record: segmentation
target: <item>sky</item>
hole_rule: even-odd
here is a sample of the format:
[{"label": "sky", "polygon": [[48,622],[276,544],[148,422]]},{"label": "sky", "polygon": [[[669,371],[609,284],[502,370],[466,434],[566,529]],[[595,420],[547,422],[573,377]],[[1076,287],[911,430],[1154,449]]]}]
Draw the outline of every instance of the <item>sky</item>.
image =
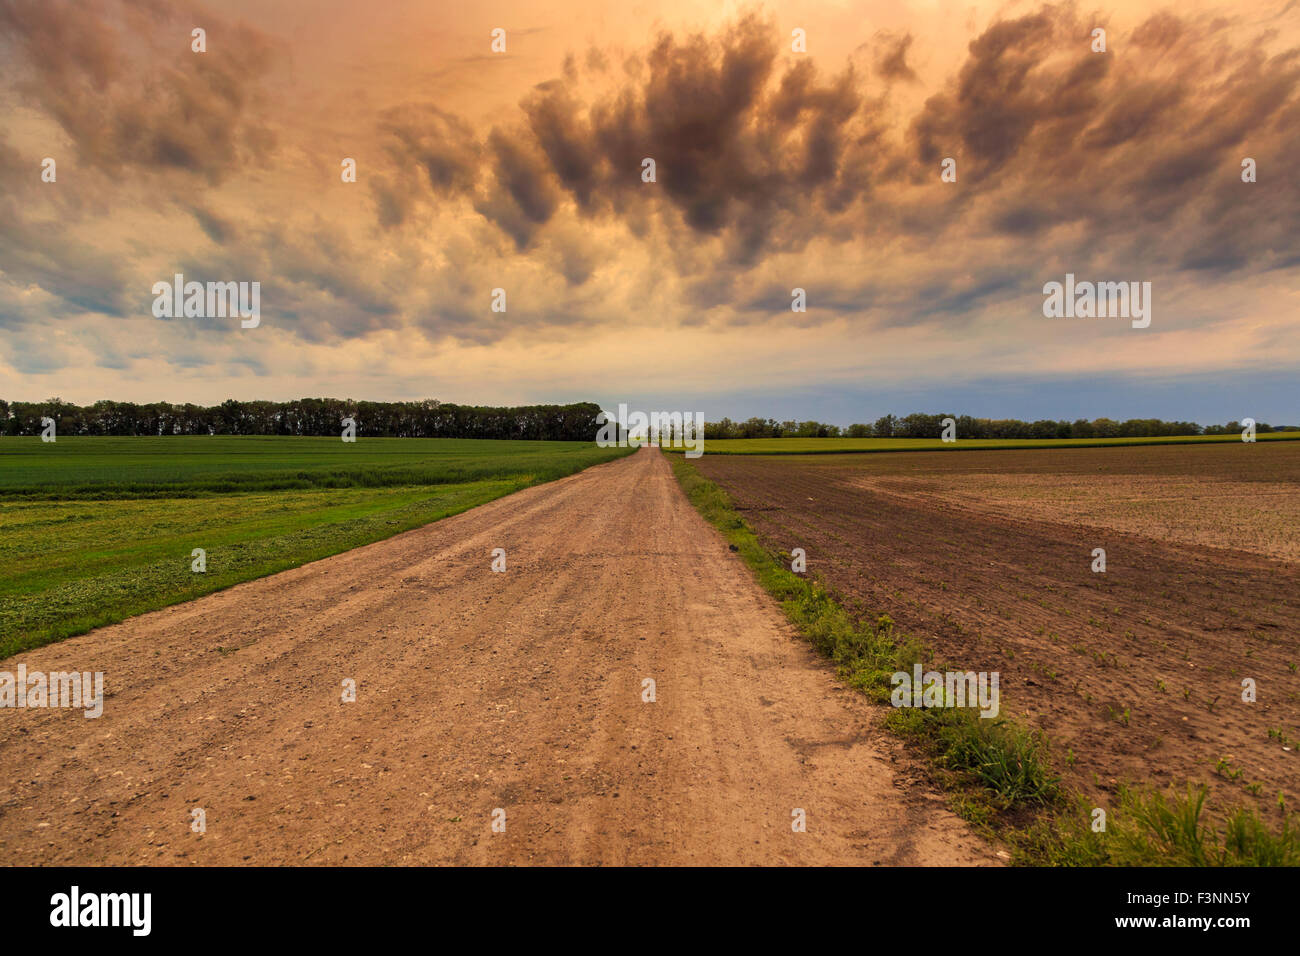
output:
[{"label": "sky", "polygon": [[[728,416],[856,422],[913,410],[1027,419],[1095,417],[1300,423],[1300,182],[1300,0],[1240,4],[836,3],[475,2],[229,0],[210,6],[155,0],[0,0],[0,398],[201,402],[322,396],[503,405],[577,401]],[[156,317],[153,286],[179,273],[188,280],[260,282],[261,322],[253,329],[226,317]],[[1151,283],[1151,322],[1044,316],[1044,286],[1069,274],[1081,281]],[[343,182],[343,159],[356,160],[356,182]],[[803,289],[807,311],[792,312],[793,289]],[[192,50],[193,29],[205,30],[206,51]],[[505,290],[505,311],[492,311],[494,289]],[[1243,182],[1244,159],[1254,159],[1255,182]]]}]

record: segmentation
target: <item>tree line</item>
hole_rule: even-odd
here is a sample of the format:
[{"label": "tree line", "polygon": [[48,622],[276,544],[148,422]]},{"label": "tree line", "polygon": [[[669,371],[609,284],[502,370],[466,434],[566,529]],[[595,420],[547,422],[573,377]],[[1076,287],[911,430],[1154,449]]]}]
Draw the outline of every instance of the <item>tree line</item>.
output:
[{"label": "tree line", "polygon": [[593,441],[599,426],[595,418],[602,409],[595,403],[509,407],[468,406],[429,400],[406,402],[375,402],[319,398],[306,398],[282,402],[228,400],[213,406],[161,402],[142,404],[104,400],[83,407],[54,398],[38,403],[0,401],[0,433],[13,436],[40,435],[43,417],[54,419],[58,436],[263,435],[340,436],[344,417],[356,420],[356,434],[380,437],[417,437]]},{"label": "tree line", "polygon": [[[381,437],[427,437],[592,441],[599,428],[600,406],[592,402],[511,407],[468,406],[428,399],[410,402],[375,402],[309,397],[284,402],[227,400],[214,406],[160,402],[142,404],[104,400],[84,407],[55,398],[36,403],[0,401],[0,435],[39,436],[43,418],[53,418],[59,436],[251,435],[335,436],[341,434],[343,418],[355,419],[357,434]],[[815,421],[783,421],[753,417],[739,423],[727,418],[705,424],[704,439],[792,437],[805,438],[941,438],[944,418],[953,418],[960,439],[1035,439],[1112,438],[1228,434],[1241,432],[1240,422],[1212,425],[1154,419],[1060,421],[975,418],[965,415],[915,413],[905,416],[884,415],[871,424],[836,425]],[[1256,432],[1300,430],[1300,426],[1274,426],[1257,422]]]},{"label": "tree line", "polygon": [[[1105,418],[1073,421],[998,419],[976,418],[964,415],[914,413],[906,416],[884,415],[872,424],[859,423],[845,427],[814,421],[783,421],[755,417],[736,423],[728,418],[705,424],[705,439],[750,438],[817,438],[838,437],[861,438],[942,438],[944,418],[955,420],[957,437],[961,439],[1039,439],[1110,438],[1205,435],[1239,433],[1243,426],[1237,422],[1205,426],[1192,422],[1168,422],[1158,419],[1132,419],[1120,422]],[[1258,422],[1256,432],[1300,430],[1300,426],[1273,426]]]}]

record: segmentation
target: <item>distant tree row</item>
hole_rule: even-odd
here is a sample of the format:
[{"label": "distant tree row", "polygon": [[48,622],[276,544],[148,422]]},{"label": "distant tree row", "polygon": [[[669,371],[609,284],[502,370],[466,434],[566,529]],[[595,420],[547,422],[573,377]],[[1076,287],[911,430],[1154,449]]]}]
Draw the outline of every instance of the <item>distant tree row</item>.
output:
[{"label": "distant tree row", "polygon": [[[959,439],[1039,439],[1106,438],[1206,435],[1240,432],[1242,427],[1238,422],[1203,427],[1194,422],[1168,422],[1157,419],[1132,419],[1121,422],[1108,419],[1065,421],[1041,420],[1030,422],[1012,419],[996,420],[960,415],[916,413],[902,417],[885,415],[872,424],[853,424],[846,428],[815,421],[779,421],[754,417],[742,422],[734,422],[727,418],[705,424],[705,439],[790,437],[807,438],[845,437],[856,438],[941,438],[944,418],[952,417],[956,423],[956,434]],[[1300,430],[1300,426],[1276,426],[1260,423],[1256,425],[1256,432]]]},{"label": "distant tree row", "polygon": [[40,403],[0,401],[0,434],[15,436],[40,435],[42,417],[54,418],[58,436],[261,435],[340,436],[344,417],[354,418],[358,435],[382,436],[593,441],[599,426],[595,417],[602,411],[596,403],[510,407],[465,406],[430,400],[411,402],[372,402],[309,397],[285,402],[228,400],[214,407],[186,404],[101,401],[82,407],[54,398]]},{"label": "distant tree row", "polygon": [[[285,402],[227,400],[215,406],[159,402],[144,404],[103,400],[83,407],[54,398],[36,403],[0,401],[0,434],[15,436],[40,435],[42,418],[54,418],[59,436],[260,435],[331,436],[340,434],[342,418],[354,418],[359,436],[430,437],[591,441],[596,437],[600,407],[594,403],[508,407],[463,406],[430,399],[412,402],[372,402],[309,397]],[[1205,426],[1190,422],[1167,422],[1157,419],[1051,421],[996,420],[955,415],[918,413],[902,417],[887,414],[872,424],[854,424],[845,428],[820,422],[753,418],[737,423],[727,418],[705,424],[705,439],[786,437],[940,438],[946,417],[954,418],[960,439],[1031,439],[1102,438],[1229,434],[1241,431],[1239,422]],[[1258,422],[1256,432],[1300,430],[1300,426],[1272,426]]]}]

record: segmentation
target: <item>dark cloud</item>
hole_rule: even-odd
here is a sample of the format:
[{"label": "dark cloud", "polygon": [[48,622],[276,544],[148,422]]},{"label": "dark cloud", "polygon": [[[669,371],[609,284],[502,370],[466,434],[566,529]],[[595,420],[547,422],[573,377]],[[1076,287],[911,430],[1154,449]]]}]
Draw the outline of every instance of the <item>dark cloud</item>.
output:
[{"label": "dark cloud", "polygon": [[7,0],[0,4],[0,32],[5,50],[25,67],[20,93],[60,125],[74,143],[81,164],[108,169],[137,166],[187,171],[217,182],[245,163],[265,157],[273,144],[274,136],[259,117],[259,80],[267,72],[274,48],[266,37],[244,24],[231,25],[215,15],[203,15],[209,52],[193,53],[188,42],[194,18],[178,16],[178,10],[162,3],[136,0]]},{"label": "dark cloud", "polygon": [[[436,126],[389,124],[399,141],[420,142],[434,128],[444,158],[440,187],[474,195],[474,207],[524,250],[568,201],[580,216],[619,219],[644,236],[647,210],[685,241],[722,240],[725,258],[716,268],[752,268],[773,252],[799,251],[814,239],[895,238],[912,244],[951,231],[1025,239],[1047,235],[1055,226],[1086,222],[1093,231],[1079,240],[1082,258],[1112,239],[1121,218],[1133,246],[1137,232],[1171,223],[1207,201],[1235,153],[1294,141],[1297,106],[1296,52],[1268,59],[1256,48],[1233,49],[1218,28],[1167,12],[1152,16],[1126,36],[1112,30],[1107,55],[1091,52],[1091,26],[1068,6],[1045,6],[1036,12],[995,22],[969,44],[967,58],[896,136],[886,123],[890,94],[851,69],[825,78],[810,57],[781,65],[778,29],[758,16],[747,16],[715,36],[661,34],[644,53],[627,61],[624,81],[592,96],[576,80],[576,59],[560,77],[537,87],[520,103],[521,123],[494,128],[479,142],[466,125],[441,118]],[[913,37],[881,33],[874,42],[874,72],[889,81],[916,77],[907,60]],[[959,187],[939,185],[939,163],[945,156],[958,159]],[[1294,216],[1298,187],[1277,182],[1284,211]],[[657,184],[641,182],[641,163],[646,156],[656,161]],[[1241,268],[1242,258],[1225,247],[1223,269]],[[1242,221],[1237,227],[1260,234],[1271,229]],[[1179,241],[1209,238],[1185,233]]]},{"label": "dark cloud", "polygon": [[909,34],[897,36],[883,31],[879,36],[879,44],[876,50],[874,61],[874,68],[877,74],[888,81],[900,80],[914,82],[919,78],[907,62],[907,55],[914,38]]},{"label": "dark cloud", "polygon": [[[315,340],[402,324],[488,343],[523,323],[577,324],[608,312],[585,299],[612,261],[635,283],[673,288],[681,322],[754,321],[789,308],[789,288],[809,282],[786,274],[788,261],[811,247],[870,254],[874,264],[906,260],[913,269],[809,288],[810,314],[869,315],[884,325],[951,319],[1042,285],[1044,267],[1186,273],[1189,283],[1241,271],[1294,268],[1300,224],[1300,187],[1289,173],[1300,143],[1300,50],[1277,51],[1275,34],[1252,41],[1217,21],[1165,11],[1125,30],[1059,4],[998,20],[974,38],[944,82],[914,108],[912,56],[923,38],[879,33],[865,58],[834,73],[811,57],[788,57],[775,23],[749,15],[713,35],[664,32],[631,57],[595,49],[566,58],[556,77],[531,89],[507,119],[479,127],[434,103],[415,103],[380,114],[373,124],[381,149],[364,179],[387,261],[378,266],[370,248],[349,246],[331,224],[242,223],[201,197],[179,202],[226,256],[181,255],[210,276],[262,279],[283,320]],[[124,164],[194,174],[200,188],[266,156],[272,146],[259,106],[270,43],[254,31],[209,17],[209,54],[190,54],[184,26],[164,3],[139,0],[0,0],[1,49],[15,55],[23,99],[67,131],[84,166],[105,171]],[[137,290],[124,294],[122,266],[62,232],[40,234],[22,219],[17,190],[1,197],[0,249],[7,278],[54,290],[74,307],[133,313]],[[575,305],[570,313],[512,312],[509,319],[483,316],[484,289],[464,278],[484,261],[528,256]],[[434,314],[414,315],[382,271],[430,270]],[[0,143],[0,171],[29,176],[31,160]],[[641,244],[628,257],[607,239],[611,225]],[[1092,53],[1090,32],[1098,24],[1109,29],[1107,54]],[[1259,183],[1239,181],[1245,155],[1259,162]],[[957,159],[958,183],[939,181],[943,158]],[[657,183],[642,182],[642,160],[655,159]],[[457,228],[436,233],[442,214]]]},{"label": "dark cloud", "polygon": [[471,126],[460,118],[428,103],[389,111],[380,121],[379,130],[388,140],[387,150],[397,172],[410,182],[412,172],[422,173],[423,184],[437,196],[445,196],[472,189],[477,181],[482,152]]},{"label": "dark cloud", "polygon": [[190,211],[206,235],[214,242],[219,244],[227,242],[237,237],[237,229],[234,223],[203,206],[196,204],[190,207]]},{"label": "dark cloud", "polygon": [[513,237],[520,251],[527,246],[536,226],[546,223],[557,208],[558,199],[544,155],[533,140],[495,129],[488,138],[488,151],[492,158],[492,169],[497,189],[477,207],[484,215],[493,220]]},{"label": "dark cloud", "polygon": [[369,179],[371,191],[374,197],[378,222],[383,228],[387,229],[402,225],[406,221],[411,209],[411,191],[395,189],[387,177],[377,173]]},{"label": "dark cloud", "polygon": [[[661,36],[644,58],[638,79],[584,106],[562,82],[539,88],[522,106],[554,176],[584,214],[622,213],[647,203],[667,205],[689,230],[703,236],[723,236],[735,261],[752,262],[773,241],[781,220],[842,206],[841,177],[854,137],[866,134],[871,123],[860,115],[863,100],[851,72],[822,83],[809,59],[778,73],[776,32],[764,22],[750,16],[716,38]],[[643,159],[656,161],[656,184],[641,182]],[[871,169],[856,165],[864,188]]]},{"label": "dark cloud", "polygon": [[[534,89],[520,104],[522,123],[492,129],[478,145],[464,124],[440,120],[437,132],[419,116],[390,117],[385,126],[395,140],[406,145],[429,140],[456,158],[455,175],[443,178],[445,187],[474,195],[474,207],[508,234],[519,251],[528,248],[537,233],[568,200],[581,216],[620,217],[632,223],[647,206],[668,214],[690,233],[724,238],[731,261],[752,264],[768,247],[785,248],[803,243],[823,211],[842,212],[855,194],[869,190],[873,173],[886,159],[879,125],[852,70],[823,81],[809,59],[778,70],[779,47],[771,25],[751,15],[715,37],[660,35],[645,54],[628,62],[628,81],[592,98],[583,98],[571,71]],[[643,159],[656,161],[656,183],[642,182]],[[595,50],[585,58],[590,68],[603,66],[607,57]]]},{"label": "dark cloud", "polygon": [[[1296,50],[1269,57],[1259,45],[1234,46],[1220,25],[1163,12],[1150,17],[1127,36],[1110,31],[1106,55],[1091,52],[1090,22],[1077,19],[1070,7],[1046,7],[1037,13],[995,24],[969,45],[970,56],[944,90],[930,98],[910,126],[909,143],[923,174],[917,182],[934,181],[941,157],[957,157],[961,186],[950,193],[957,204],[950,217],[967,233],[1038,237],[1059,225],[1085,225],[1058,254],[1076,262],[1104,257],[1119,265],[1229,271],[1265,264],[1273,247],[1293,244],[1300,207],[1300,186],[1287,176],[1251,185],[1240,183],[1240,158],[1263,155],[1281,160],[1300,146],[1300,130],[1279,120],[1299,115],[1300,73]],[[1028,268],[1042,258],[1043,250],[1034,244],[1019,251]]]}]

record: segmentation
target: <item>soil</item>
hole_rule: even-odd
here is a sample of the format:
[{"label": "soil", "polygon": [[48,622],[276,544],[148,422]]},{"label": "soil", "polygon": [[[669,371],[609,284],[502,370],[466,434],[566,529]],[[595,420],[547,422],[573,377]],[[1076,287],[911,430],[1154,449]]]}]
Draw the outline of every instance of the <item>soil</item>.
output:
[{"label": "soil", "polygon": [[[1277,815],[1278,792],[1291,810],[1300,804],[1300,589],[1300,524],[1293,519],[1300,496],[1300,446],[1255,444],[789,457],[703,456],[699,468],[729,492],[743,515],[772,550],[806,549],[808,568],[864,618],[884,613],[925,644],[948,669],[1000,672],[1003,714],[1048,732],[1057,769],[1102,805],[1121,781],[1158,786],[1205,781],[1218,796]],[[1093,572],[1095,548],[1106,551],[1106,572]],[[1257,701],[1243,701],[1245,678],[1256,683]]]}]

